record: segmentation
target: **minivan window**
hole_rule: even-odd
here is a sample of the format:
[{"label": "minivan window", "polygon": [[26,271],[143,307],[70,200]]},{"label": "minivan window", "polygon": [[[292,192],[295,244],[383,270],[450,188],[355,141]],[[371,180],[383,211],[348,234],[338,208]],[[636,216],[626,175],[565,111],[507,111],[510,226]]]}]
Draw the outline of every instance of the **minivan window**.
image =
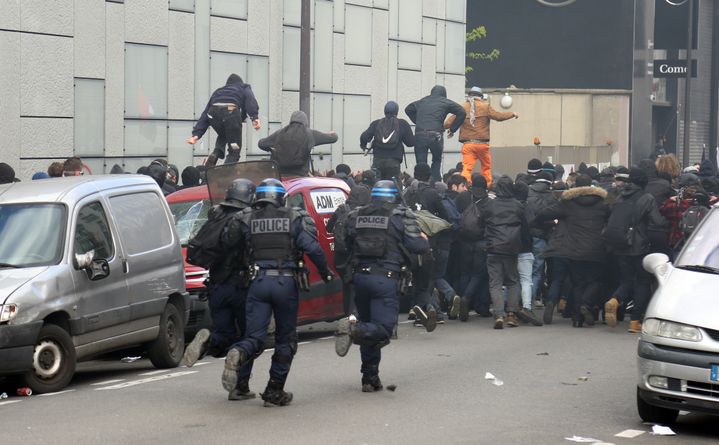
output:
[{"label": "minivan window", "polygon": [[201,200],[197,201],[189,201],[170,203],[169,206],[174,217],[176,230],[182,246],[186,246],[190,240],[194,237],[205,222],[207,221],[210,204],[210,200]]},{"label": "minivan window", "polygon": [[0,204],[0,268],[9,267],[28,267],[58,264],[62,257],[66,222],[66,207],[58,204]]},{"label": "minivan window", "polygon": [[135,255],[168,246],[172,243],[172,230],[161,199],[155,192],[143,192],[110,197],[110,203],[117,227],[122,238],[122,242],[128,255]]},{"label": "minivan window", "polygon": [[75,243],[74,250],[75,254],[83,254],[94,249],[94,257],[98,259],[110,259],[114,253],[114,248],[112,238],[106,216],[102,206],[99,202],[94,202],[83,207],[78,213],[75,235]]},{"label": "minivan window", "polygon": [[681,267],[702,266],[714,269],[719,269],[719,233],[716,229],[719,225],[719,210],[715,209],[706,215],[700,227],[698,227],[680,254],[675,263],[676,267]]}]

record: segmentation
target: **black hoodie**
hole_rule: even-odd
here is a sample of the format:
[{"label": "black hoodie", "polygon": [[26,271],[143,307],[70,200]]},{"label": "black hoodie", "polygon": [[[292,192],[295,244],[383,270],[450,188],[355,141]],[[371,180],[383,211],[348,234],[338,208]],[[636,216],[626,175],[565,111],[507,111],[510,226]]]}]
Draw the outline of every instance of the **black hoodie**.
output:
[{"label": "black hoodie", "polygon": [[214,91],[201,115],[192,131],[193,136],[202,137],[210,125],[209,121],[208,112],[213,103],[228,103],[237,105],[243,122],[248,115],[253,120],[258,119],[259,107],[256,99],[249,84],[244,83],[240,76],[236,74],[231,74],[228,78],[225,86],[221,87]]},{"label": "black hoodie", "polygon": [[708,192],[714,194],[719,194],[719,179],[715,175],[714,167],[712,163],[709,159],[704,159],[706,160],[701,161],[700,167],[698,175],[701,181],[703,188]]},{"label": "black hoodie", "polygon": [[424,130],[442,133],[444,130],[444,122],[448,114],[454,114],[456,117],[450,129],[452,133],[456,132],[465,121],[466,113],[463,107],[459,104],[447,98],[445,86],[435,85],[432,89],[430,95],[423,98],[410,104],[405,108],[405,112],[410,119],[416,124],[416,132]]},{"label": "black hoodie", "polygon": [[669,198],[675,195],[675,193],[669,182],[662,178],[658,177],[658,175],[655,163],[651,159],[640,160],[639,167],[646,172],[648,180],[645,191],[650,194],[655,198],[656,202],[659,207]]},{"label": "black hoodie", "polygon": [[526,240],[522,238],[529,234],[528,233],[524,207],[514,196],[513,182],[508,176],[502,176],[496,182],[496,199],[488,201],[483,210],[482,219],[485,226],[485,237],[487,244],[487,250],[488,254],[507,255],[516,255],[520,253]]}]

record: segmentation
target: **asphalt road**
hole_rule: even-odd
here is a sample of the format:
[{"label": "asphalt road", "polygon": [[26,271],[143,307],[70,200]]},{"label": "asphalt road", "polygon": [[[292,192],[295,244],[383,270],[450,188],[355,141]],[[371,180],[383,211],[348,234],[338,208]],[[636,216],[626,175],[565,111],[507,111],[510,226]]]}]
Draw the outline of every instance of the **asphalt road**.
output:
[{"label": "asphalt road", "polygon": [[[625,323],[614,329],[602,326],[574,330],[567,320],[558,320],[553,326],[492,330],[490,320],[473,317],[468,323],[449,322],[430,334],[403,322],[400,326],[398,339],[384,349],[381,375],[384,385],[397,384],[396,392],[360,393],[359,352],[355,346],[345,358],[336,357],[331,337],[334,324],[316,324],[302,329],[301,342],[286,389],[295,393],[291,406],[264,408],[261,400],[228,402],[220,383],[223,360],[207,359],[190,369],[156,370],[145,359],[126,364],[119,361],[85,363],[66,392],[0,400],[0,435],[2,444],[152,443],[353,444],[570,444],[566,437],[581,436],[615,444],[716,444],[719,437],[719,424],[714,417],[692,414],[682,415],[672,428],[678,436],[653,436],[638,417],[635,406],[636,335],[626,333]],[[265,352],[255,365],[251,388],[257,392],[264,390],[271,353]],[[626,430],[645,431],[634,439],[614,436]],[[500,386],[484,377],[488,371],[503,382]]]}]

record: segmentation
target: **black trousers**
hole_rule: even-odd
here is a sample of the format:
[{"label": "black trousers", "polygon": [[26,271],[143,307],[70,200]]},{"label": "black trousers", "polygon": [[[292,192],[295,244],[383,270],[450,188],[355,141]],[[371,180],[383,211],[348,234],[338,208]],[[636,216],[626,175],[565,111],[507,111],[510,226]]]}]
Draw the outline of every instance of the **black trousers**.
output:
[{"label": "black trousers", "polygon": [[[232,111],[228,110],[227,106],[221,106],[217,105],[211,107],[208,113],[210,124],[217,134],[217,138],[215,146],[214,153],[218,159],[225,159],[225,149],[228,148],[228,155],[225,163],[239,162],[239,158],[240,148],[242,144],[242,123],[241,112],[238,108]],[[237,149],[232,149],[228,144],[237,144]]]},{"label": "black trousers", "polygon": [[601,293],[603,270],[603,264],[598,262],[570,260],[569,262],[570,274],[573,287],[573,314],[579,314],[579,307],[584,306],[590,308],[599,303],[599,297]]},{"label": "black trousers", "polygon": [[399,180],[401,172],[400,165],[401,167],[401,161],[393,158],[379,158],[375,156],[373,160],[372,168],[379,171],[381,180],[391,180],[396,177]]}]

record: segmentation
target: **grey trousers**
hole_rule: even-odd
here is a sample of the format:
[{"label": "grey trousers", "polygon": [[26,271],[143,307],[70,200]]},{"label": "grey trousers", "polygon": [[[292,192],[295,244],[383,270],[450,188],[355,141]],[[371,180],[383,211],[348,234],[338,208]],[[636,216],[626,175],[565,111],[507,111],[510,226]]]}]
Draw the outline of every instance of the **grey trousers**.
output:
[{"label": "grey trousers", "polygon": [[489,278],[489,288],[495,317],[504,317],[505,313],[504,307],[505,305],[502,287],[506,285],[508,292],[507,310],[510,312],[518,312],[519,308],[520,288],[519,284],[518,263],[518,255],[502,255],[488,254],[487,259],[487,267]]}]

